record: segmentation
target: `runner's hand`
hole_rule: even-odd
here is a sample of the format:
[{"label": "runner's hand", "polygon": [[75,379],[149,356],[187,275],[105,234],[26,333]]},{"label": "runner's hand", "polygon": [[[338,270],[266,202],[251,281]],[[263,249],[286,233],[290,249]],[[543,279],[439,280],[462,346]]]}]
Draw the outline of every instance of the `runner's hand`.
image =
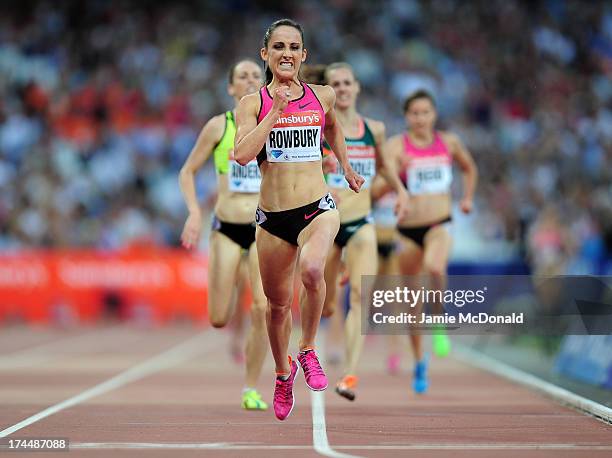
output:
[{"label": "runner's hand", "polygon": [[463,198],[460,203],[460,208],[463,213],[467,214],[471,213],[473,207],[473,203],[471,199]]},{"label": "runner's hand", "polygon": [[285,110],[289,102],[291,96],[290,87],[285,85],[281,85],[274,90],[273,97],[273,103],[272,110],[277,113],[280,114]]},{"label": "runner's hand", "polygon": [[401,221],[407,217],[408,217],[411,209],[410,198],[407,192],[402,192],[398,194],[396,202],[394,208],[394,212],[397,217],[398,221]]},{"label": "runner's hand", "polygon": [[349,166],[345,172],[345,178],[349,185],[350,189],[357,193],[359,192],[362,185],[364,184],[365,180],[362,176],[359,175]]},{"label": "runner's hand", "polygon": [[181,237],[182,244],[185,249],[190,249],[198,245],[199,240],[202,228],[202,219],[200,214],[190,213],[185,223],[183,231]]}]

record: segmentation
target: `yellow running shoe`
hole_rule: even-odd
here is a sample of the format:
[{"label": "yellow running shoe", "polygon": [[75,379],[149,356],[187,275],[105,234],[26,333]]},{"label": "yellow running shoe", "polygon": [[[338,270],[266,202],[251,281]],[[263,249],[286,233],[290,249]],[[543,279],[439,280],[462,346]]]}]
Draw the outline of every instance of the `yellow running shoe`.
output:
[{"label": "yellow running shoe", "polygon": [[268,409],[268,405],[261,399],[261,395],[255,390],[254,389],[243,392],[242,399],[242,407],[246,410],[260,410],[264,411]]}]

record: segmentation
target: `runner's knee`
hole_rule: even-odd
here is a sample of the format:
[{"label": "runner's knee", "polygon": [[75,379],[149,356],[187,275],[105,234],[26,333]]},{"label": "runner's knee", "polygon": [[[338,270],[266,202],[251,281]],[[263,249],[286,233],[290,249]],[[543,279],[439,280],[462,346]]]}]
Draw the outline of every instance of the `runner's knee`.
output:
[{"label": "runner's knee", "polygon": [[213,311],[211,311],[209,316],[209,320],[211,324],[214,328],[222,328],[226,326],[228,319],[220,314],[216,313]]},{"label": "runner's knee", "polygon": [[254,300],[251,307],[251,317],[253,322],[265,322],[265,315],[267,306],[267,302],[264,300]]},{"label": "runner's knee", "polygon": [[304,262],[301,267],[301,279],[303,284],[306,289],[316,289],[320,286],[323,281],[324,275],[324,266],[319,263],[315,262]]},{"label": "runner's knee", "polygon": [[431,263],[426,263],[424,267],[425,268],[425,272],[431,276],[436,278],[440,278],[446,274],[446,269],[445,269],[440,265],[435,264]]},{"label": "runner's knee", "polygon": [[336,298],[334,294],[330,294],[329,288],[328,288],[324,302],[324,308],[333,308],[334,304],[335,304]]},{"label": "runner's knee", "polygon": [[286,303],[282,303],[274,302],[270,301],[269,307],[270,313],[270,319],[272,324],[280,324],[284,323],[287,316],[290,312],[291,308],[291,302]]},{"label": "runner's knee", "polygon": [[356,309],[360,308],[361,304],[361,295],[362,293],[360,284],[355,284],[351,283],[350,288],[350,306],[351,308]]}]

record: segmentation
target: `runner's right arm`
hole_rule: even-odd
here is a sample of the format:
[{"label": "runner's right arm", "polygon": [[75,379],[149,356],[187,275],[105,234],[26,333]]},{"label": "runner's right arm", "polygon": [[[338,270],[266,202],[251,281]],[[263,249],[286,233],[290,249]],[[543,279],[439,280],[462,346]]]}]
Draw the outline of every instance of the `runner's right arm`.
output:
[{"label": "runner's right arm", "polygon": [[200,212],[200,208],[197,199],[195,188],[195,176],[198,171],[210,156],[216,144],[221,140],[225,127],[225,115],[221,114],[210,119],[203,128],[191,152],[181,169],[179,175],[179,185],[190,214]]},{"label": "runner's right arm", "polygon": [[203,128],[197,140],[186,161],[179,172],[179,185],[184,199],[189,212],[181,237],[184,247],[189,248],[197,244],[201,233],[201,210],[197,197],[195,187],[195,176],[198,171],[210,156],[216,144],[220,141],[225,129],[225,115],[221,114],[210,119]]},{"label": "runner's right arm", "polygon": [[273,106],[260,123],[257,123],[257,113],[259,110],[259,103],[260,97],[259,93],[247,95],[241,99],[236,111],[236,125],[237,129],[235,138],[234,149],[234,156],[237,162],[241,165],[245,165],[256,157],[265,143],[268,136],[279,117],[287,106],[290,98],[287,94],[288,86],[280,86],[275,89],[273,96]]},{"label": "runner's right arm", "polygon": [[[396,135],[388,139],[383,148],[385,157],[384,158],[386,173],[383,177],[387,180],[388,185],[396,191],[401,188],[401,193],[398,193],[398,200],[396,204],[395,212],[399,219],[403,219],[410,211],[410,206],[409,193],[401,181],[400,176],[403,164],[402,159],[403,144],[401,135]],[[386,177],[391,173],[395,176],[390,182]]]}]

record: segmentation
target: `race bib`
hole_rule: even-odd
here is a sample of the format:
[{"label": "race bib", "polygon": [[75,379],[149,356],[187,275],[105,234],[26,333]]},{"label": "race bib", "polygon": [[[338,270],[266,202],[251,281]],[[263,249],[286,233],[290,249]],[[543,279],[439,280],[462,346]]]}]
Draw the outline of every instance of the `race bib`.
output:
[{"label": "race bib", "polygon": [[452,168],[447,159],[442,157],[438,158],[422,158],[414,159],[407,169],[408,183],[408,189],[410,193],[415,195],[422,194],[443,194],[449,191],[452,180]]},{"label": "race bib", "polygon": [[303,162],[316,161],[321,159],[321,128],[323,121],[319,112],[314,110],[282,114],[268,136],[266,143],[267,162]]},{"label": "race bib", "polygon": [[250,193],[258,193],[260,190],[261,178],[261,174],[256,160],[250,161],[247,165],[243,166],[234,160],[229,160],[228,187],[231,192]]},{"label": "race bib", "polygon": [[[354,171],[365,179],[361,189],[365,189],[369,188],[372,180],[376,173],[376,166],[374,158],[353,158],[349,157],[349,162]],[[336,165],[335,172],[329,173],[327,175],[327,182],[330,187],[344,189],[349,189],[349,185],[344,176],[344,170],[338,161],[336,159]]]},{"label": "race bib", "polygon": [[331,194],[327,193],[325,196],[320,199],[318,207],[319,208],[323,210],[328,210],[337,208],[334,200]]},{"label": "race bib", "polygon": [[267,217],[263,211],[258,207],[256,210],[255,217],[255,221],[257,225],[259,225],[263,223],[267,220]]},{"label": "race bib", "polygon": [[392,193],[387,193],[377,200],[372,210],[372,214],[374,221],[377,226],[388,228],[394,228],[397,224],[397,218],[395,214],[394,209],[397,198],[397,194],[394,192]]}]

